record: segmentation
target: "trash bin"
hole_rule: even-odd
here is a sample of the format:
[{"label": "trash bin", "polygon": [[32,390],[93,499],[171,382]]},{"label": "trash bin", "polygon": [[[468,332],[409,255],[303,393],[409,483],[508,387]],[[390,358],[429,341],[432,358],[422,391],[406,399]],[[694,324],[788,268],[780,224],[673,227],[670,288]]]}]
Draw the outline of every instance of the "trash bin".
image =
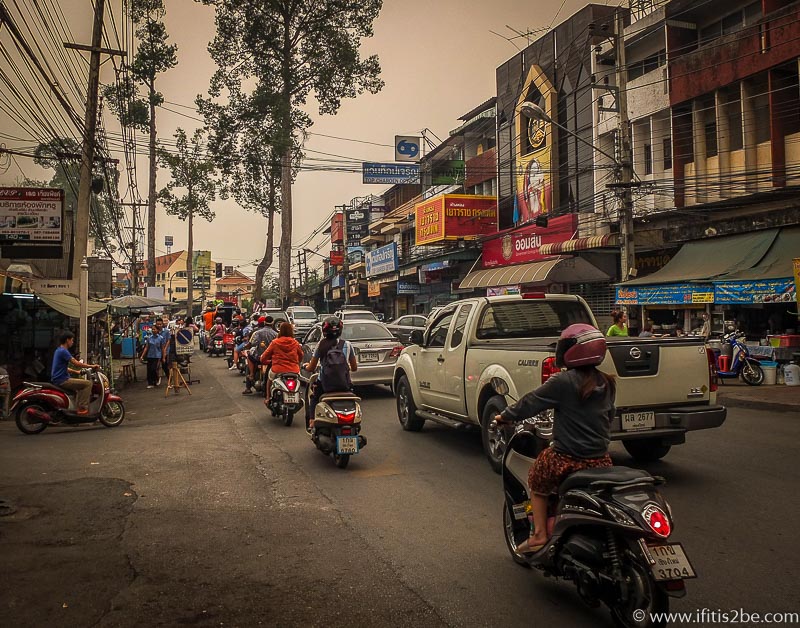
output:
[{"label": "trash bin", "polygon": [[762,361],[760,364],[762,369],[764,373],[764,378],[763,385],[776,385],[778,363],[771,361]]}]

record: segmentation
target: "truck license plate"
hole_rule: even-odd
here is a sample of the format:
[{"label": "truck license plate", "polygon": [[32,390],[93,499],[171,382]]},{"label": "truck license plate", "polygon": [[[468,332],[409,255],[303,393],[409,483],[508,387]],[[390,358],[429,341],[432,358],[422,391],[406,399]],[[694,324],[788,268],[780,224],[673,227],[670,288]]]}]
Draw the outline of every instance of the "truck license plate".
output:
[{"label": "truck license plate", "polygon": [[656,561],[654,565],[651,565],[651,571],[655,580],[660,581],[695,578],[696,574],[684,550],[680,544],[648,545],[648,549],[652,558]]},{"label": "truck license plate", "polygon": [[359,352],[359,362],[378,362],[379,360],[377,352]]},{"label": "truck license plate", "polygon": [[636,412],[622,413],[621,417],[622,421],[622,431],[638,431],[647,430],[655,428],[655,414],[652,410],[648,412]]},{"label": "truck license plate", "polygon": [[357,454],[359,450],[358,445],[358,436],[337,436],[336,443],[336,450],[337,454]]}]

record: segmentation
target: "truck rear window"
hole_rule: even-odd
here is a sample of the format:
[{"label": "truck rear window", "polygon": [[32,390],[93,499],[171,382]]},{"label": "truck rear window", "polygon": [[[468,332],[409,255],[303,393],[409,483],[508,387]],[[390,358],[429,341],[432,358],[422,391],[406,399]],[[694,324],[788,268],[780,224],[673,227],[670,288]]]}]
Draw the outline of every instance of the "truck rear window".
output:
[{"label": "truck rear window", "polygon": [[508,339],[559,336],[562,330],[572,324],[579,323],[593,324],[589,313],[581,303],[574,301],[523,300],[523,301],[490,304],[482,314],[476,334],[478,339]]}]

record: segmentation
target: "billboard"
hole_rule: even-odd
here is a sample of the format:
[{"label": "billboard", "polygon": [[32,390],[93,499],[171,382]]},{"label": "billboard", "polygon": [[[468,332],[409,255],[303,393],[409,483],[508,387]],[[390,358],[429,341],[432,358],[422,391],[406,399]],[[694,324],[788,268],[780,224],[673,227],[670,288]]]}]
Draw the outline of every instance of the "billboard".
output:
[{"label": "billboard", "polygon": [[367,277],[393,272],[397,270],[398,264],[397,245],[393,242],[389,244],[367,252],[365,256],[365,269]]},{"label": "billboard", "polygon": [[212,262],[211,261],[211,251],[193,251],[192,267],[195,272],[203,268],[211,269]]},{"label": "billboard", "polygon": [[542,245],[561,242],[571,239],[577,230],[577,214],[568,214],[549,219],[548,227],[529,226],[483,241],[483,264],[485,268],[539,261],[553,256],[543,255],[538,251]]},{"label": "billboard", "polygon": [[416,245],[439,243],[444,240],[473,239],[480,235],[495,232],[497,228],[497,198],[492,196],[455,195],[441,195],[416,205],[415,212]]},{"label": "billboard", "polygon": [[[554,144],[554,128],[552,124],[534,117],[528,117],[518,110],[515,131],[516,137],[515,148],[516,165],[514,211],[514,224],[520,224],[533,220],[536,216],[549,213],[553,207],[553,183],[552,151]],[[532,65],[517,103],[517,110],[527,100],[540,106],[546,115],[552,118],[556,117],[555,105],[556,93],[541,67],[537,65]]]},{"label": "billboard", "polygon": [[59,243],[63,240],[64,191],[59,189],[14,187],[10,188],[0,188],[0,242],[18,242],[35,243],[40,242]]},{"label": "billboard", "polygon": [[431,173],[431,185],[450,185],[463,184],[465,180],[465,164],[464,160],[447,160],[449,161],[440,162],[432,164]]},{"label": "billboard", "polygon": [[362,165],[362,184],[420,184],[420,170],[418,164],[400,164],[386,163],[364,162]]}]

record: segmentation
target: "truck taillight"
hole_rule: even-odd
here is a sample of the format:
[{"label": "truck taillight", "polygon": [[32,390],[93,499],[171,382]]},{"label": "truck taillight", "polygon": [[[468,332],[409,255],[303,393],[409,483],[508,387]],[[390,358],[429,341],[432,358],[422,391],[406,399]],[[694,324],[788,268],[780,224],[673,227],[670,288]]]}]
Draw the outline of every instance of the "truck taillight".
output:
[{"label": "truck taillight", "polygon": [[543,384],[553,375],[554,375],[562,370],[556,366],[556,362],[555,357],[546,357],[542,362],[541,377],[541,383]]},{"label": "truck taillight", "polygon": [[709,371],[709,388],[712,393],[718,390],[718,372],[715,355],[712,349],[706,347],[706,353]]}]

